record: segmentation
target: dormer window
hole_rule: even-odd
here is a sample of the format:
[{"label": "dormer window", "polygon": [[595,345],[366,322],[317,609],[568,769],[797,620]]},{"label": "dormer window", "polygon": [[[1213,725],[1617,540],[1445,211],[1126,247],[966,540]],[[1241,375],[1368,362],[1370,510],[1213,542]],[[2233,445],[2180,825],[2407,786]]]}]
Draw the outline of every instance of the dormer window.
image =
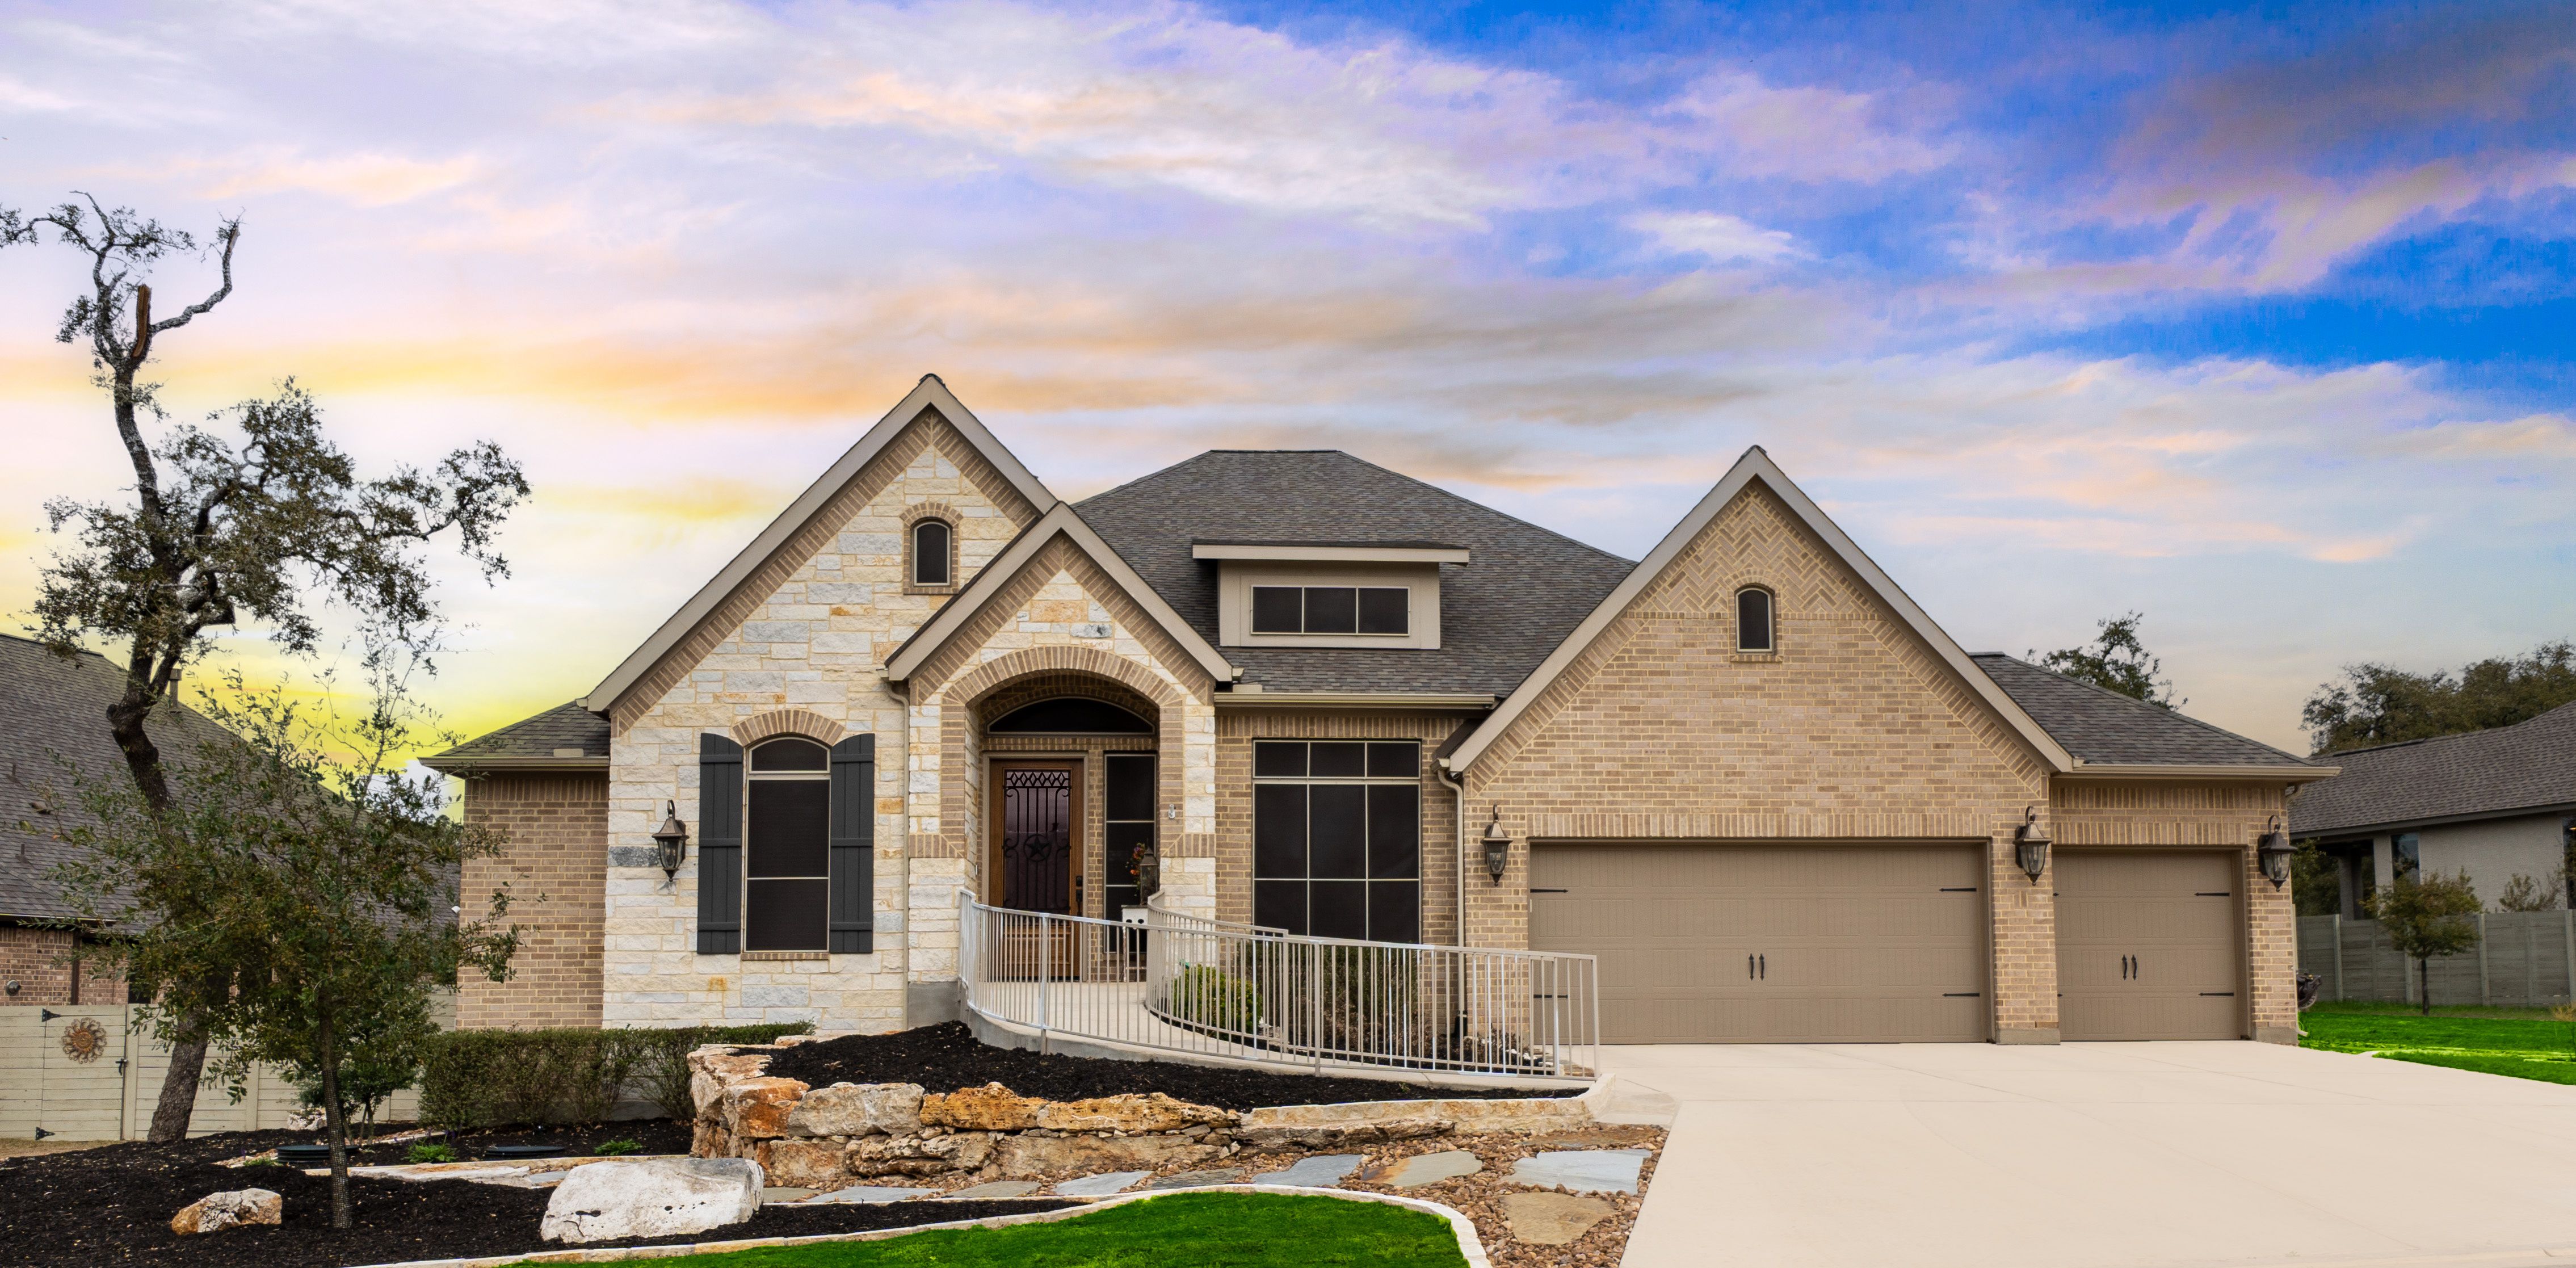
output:
[{"label": "dormer window", "polygon": [[913,524],[909,531],[909,582],[912,587],[922,589],[941,589],[951,587],[955,578],[954,529],[945,520],[925,517]]},{"label": "dormer window", "polygon": [[1736,593],[1737,635],[1737,651],[1747,653],[1770,653],[1776,651],[1773,594],[1762,587],[1747,586]]},{"label": "dormer window", "polygon": [[1328,648],[1438,649],[1443,575],[1469,565],[1467,548],[1431,542],[1199,542],[1193,543],[1193,558],[1213,563],[1218,572],[1220,645]]},{"label": "dormer window", "polygon": [[1251,625],[1253,634],[1347,634],[1401,636],[1410,633],[1410,588],[1398,586],[1271,586],[1254,584],[1251,588]]}]

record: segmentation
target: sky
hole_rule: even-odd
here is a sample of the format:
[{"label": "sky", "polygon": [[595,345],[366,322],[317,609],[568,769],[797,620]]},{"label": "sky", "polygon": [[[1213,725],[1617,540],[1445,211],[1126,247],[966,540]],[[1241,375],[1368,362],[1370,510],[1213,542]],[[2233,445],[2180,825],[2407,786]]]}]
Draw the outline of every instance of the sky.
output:
[{"label": "sky", "polygon": [[[523,462],[536,492],[499,539],[512,573],[490,584],[451,551],[432,555],[455,632],[427,699],[470,734],[584,694],[926,372],[936,372],[1058,494],[1080,498],[1212,447],[1340,447],[1631,558],[1643,555],[1749,445],[1760,444],[1969,651],[2064,648],[2131,609],[2193,715],[2303,753],[2299,703],[2351,662],[2434,669],[2576,633],[2576,18],[2562,5],[1552,5],[507,2],[392,6],[309,0],[216,6],[0,2],[0,205],[34,209],[83,191],[199,232],[241,216],[236,292],[156,351],[171,426],[298,380],[371,473],[489,437]],[[122,497],[124,461],[84,356],[51,335],[82,274],[63,248],[0,250],[0,627],[22,627],[47,552],[46,499]],[[205,261],[172,259],[154,280],[161,306],[212,287]],[[239,631],[223,655],[257,672],[311,672]]]}]

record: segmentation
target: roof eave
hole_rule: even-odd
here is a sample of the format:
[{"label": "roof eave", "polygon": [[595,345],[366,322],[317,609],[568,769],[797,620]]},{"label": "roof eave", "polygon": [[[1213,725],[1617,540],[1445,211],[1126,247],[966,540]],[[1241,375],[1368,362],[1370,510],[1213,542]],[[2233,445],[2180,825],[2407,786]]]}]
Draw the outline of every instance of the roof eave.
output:
[{"label": "roof eave", "polygon": [[2340,823],[2323,826],[2301,826],[2293,809],[2289,831],[2296,837],[2307,837],[2378,833],[2501,819],[2576,813],[2576,800],[2480,810],[2449,815],[2419,817],[2357,823]]},{"label": "roof eave", "polygon": [[539,772],[608,771],[612,760],[606,756],[562,757],[552,756],[465,756],[442,754],[420,759],[422,765],[444,774],[461,776],[481,771]]},{"label": "roof eave", "polygon": [[1311,692],[1246,692],[1239,689],[1216,694],[1215,703],[1220,708],[1311,708],[1482,711],[1493,708],[1496,699],[1491,693]]},{"label": "roof eave", "polygon": [[2079,761],[2073,770],[2060,772],[2059,777],[2070,779],[2125,779],[2180,780],[2243,779],[2270,782],[2308,783],[2331,777],[2341,772],[2339,767],[2307,765],[2152,763],[2122,763]]}]

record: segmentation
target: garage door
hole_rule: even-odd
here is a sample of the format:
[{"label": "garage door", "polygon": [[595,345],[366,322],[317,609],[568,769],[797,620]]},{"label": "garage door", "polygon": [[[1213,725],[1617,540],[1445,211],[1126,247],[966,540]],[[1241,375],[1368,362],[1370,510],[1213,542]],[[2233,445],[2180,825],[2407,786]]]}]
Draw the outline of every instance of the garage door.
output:
[{"label": "garage door", "polygon": [[1600,956],[1602,1039],[1615,1043],[1675,1042],[1984,1040],[1988,1032],[1985,873],[1975,848],[1940,846],[1745,846],[1621,843],[1537,844],[1531,855],[1531,944],[1534,949],[1585,952]]},{"label": "garage door", "polygon": [[2086,852],[2059,850],[2055,863],[2061,1037],[2066,1040],[2230,1039],[2243,1036],[2243,959],[2239,931],[2239,858],[2228,852]]}]

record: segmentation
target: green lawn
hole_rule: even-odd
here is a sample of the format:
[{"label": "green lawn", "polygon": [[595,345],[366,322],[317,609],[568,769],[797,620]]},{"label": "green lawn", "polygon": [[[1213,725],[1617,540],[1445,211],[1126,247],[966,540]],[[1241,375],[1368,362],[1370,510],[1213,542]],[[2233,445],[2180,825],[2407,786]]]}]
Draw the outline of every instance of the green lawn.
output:
[{"label": "green lawn", "polygon": [[1004,1228],[936,1231],[873,1242],[824,1243],[652,1260],[652,1264],[737,1268],[1137,1268],[1177,1264],[1215,1268],[1302,1268],[1339,1265],[1385,1265],[1391,1268],[1462,1268],[1466,1261],[1445,1218],[1390,1205],[1307,1196],[1260,1194],[1182,1194],[1119,1206],[1081,1218]]},{"label": "green lawn", "polygon": [[2576,1084],[2576,1027],[2550,1019],[2545,1009],[2437,1008],[2425,1017],[2408,1005],[2321,1002],[2299,1019],[2305,1033],[2301,1046],[2341,1052],[2371,1052],[2388,1058],[2564,1084]]}]

